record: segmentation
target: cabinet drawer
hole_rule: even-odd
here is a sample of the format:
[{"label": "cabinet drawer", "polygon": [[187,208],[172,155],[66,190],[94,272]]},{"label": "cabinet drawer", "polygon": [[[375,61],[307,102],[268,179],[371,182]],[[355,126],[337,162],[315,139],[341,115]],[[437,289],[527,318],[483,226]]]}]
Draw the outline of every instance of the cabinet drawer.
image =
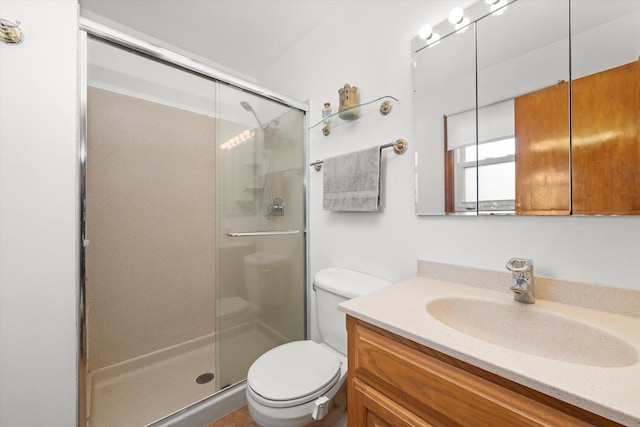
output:
[{"label": "cabinet drawer", "polygon": [[491,426],[563,426],[617,425],[596,417],[598,422],[585,422],[546,402],[534,399],[501,385],[500,381],[494,382],[461,368],[463,362],[452,364],[447,361],[448,356],[439,357],[439,353],[354,319],[349,319],[350,344],[349,353],[351,375],[373,386],[411,412],[436,425]]},{"label": "cabinet drawer", "polygon": [[434,427],[433,425],[425,421],[379,391],[363,382],[355,379],[353,386],[353,393],[354,407],[357,414],[358,423],[357,421],[354,427],[385,427],[389,426],[398,427]]}]

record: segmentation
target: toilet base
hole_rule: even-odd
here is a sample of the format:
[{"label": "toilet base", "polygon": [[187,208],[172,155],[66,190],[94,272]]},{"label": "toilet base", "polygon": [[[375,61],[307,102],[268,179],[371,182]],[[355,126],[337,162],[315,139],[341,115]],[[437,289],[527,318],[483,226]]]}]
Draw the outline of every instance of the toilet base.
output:
[{"label": "toilet base", "polygon": [[321,420],[314,420],[311,415],[314,407],[314,401],[294,407],[284,408],[273,408],[258,404],[247,394],[248,405],[249,413],[257,424],[262,427],[334,427],[343,425],[346,426],[346,381],[344,381],[336,394],[330,401],[330,409],[328,414]]}]

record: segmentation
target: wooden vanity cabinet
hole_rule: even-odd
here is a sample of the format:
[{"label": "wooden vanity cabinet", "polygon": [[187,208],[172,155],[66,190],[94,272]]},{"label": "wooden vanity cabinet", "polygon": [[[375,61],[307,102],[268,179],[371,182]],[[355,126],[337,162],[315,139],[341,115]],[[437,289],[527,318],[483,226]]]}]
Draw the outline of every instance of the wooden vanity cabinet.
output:
[{"label": "wooden vanity cabinet", "polygon": [[419,426],[449,427],[460,426],[563,426],[621,426],[614,422],[521,385],[396,335],[353,317],[347,315],[348,345],[348,427]]}]

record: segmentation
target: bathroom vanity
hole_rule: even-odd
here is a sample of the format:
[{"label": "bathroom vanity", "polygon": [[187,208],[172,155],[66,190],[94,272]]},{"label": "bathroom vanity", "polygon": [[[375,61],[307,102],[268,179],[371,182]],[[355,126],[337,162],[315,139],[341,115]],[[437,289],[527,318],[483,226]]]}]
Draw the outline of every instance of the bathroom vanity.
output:
[{"label": "bathroom vanity", "polygon": [[[347,313],[349,371],[349,426],[640,426],[640,397],[637,392],[640,379],[639,347],[640,343],[640,318],[632,313],[621,314],[538,299],[535,304],[520,304],[508,293],[424,277],[417,277],[372,294],[343,303],[340,308]],[[631,291],[631,299],[638,303],[638,291]],[[508,290],[508,274],[504,286]]]},{"label": "bathroom vanity", "polygon": [[466,425],[491,426],[507,425],[556,426],[621,426],[619,424],[486,371],[357,319],[349,316],[347,321],[349,337],[349,373],[349,426],[445,426]]}]

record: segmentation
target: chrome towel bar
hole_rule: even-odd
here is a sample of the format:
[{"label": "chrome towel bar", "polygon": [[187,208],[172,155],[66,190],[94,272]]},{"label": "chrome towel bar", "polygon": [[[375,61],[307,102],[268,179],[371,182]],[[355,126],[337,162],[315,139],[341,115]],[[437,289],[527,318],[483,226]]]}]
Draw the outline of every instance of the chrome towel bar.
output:
[{"label": "chrome towel bar", "polygon": [[243,237],[262,236],[285,235],[296,234],[300,233],[300,230],[288,229],[290,230],[279,230],[265,231],[243,232],[228,232],[226,236],[233,237]]},{"label": "chrome towel bar", "polygon": [[[399,139],[395,141],[387,144],[379,146],[380,150],[393,147],[395,154],[402,154],[406,151],[408,143],[403,139]],[[320,171],[322,167],[323,161],[319,160],[309,164],[314,167],[316,171]]]}]

